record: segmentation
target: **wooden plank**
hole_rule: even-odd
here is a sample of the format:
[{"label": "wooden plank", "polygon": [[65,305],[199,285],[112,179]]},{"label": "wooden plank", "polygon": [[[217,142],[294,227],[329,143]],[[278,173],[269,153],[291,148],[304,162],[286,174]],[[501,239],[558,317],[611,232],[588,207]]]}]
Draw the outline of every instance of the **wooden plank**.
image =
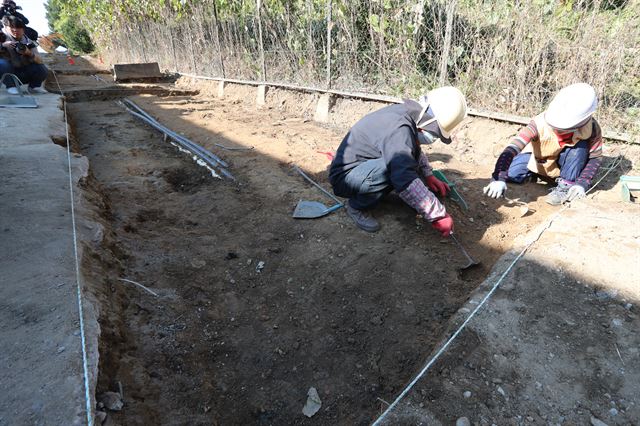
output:
[{"label": "wooden plank", "polygon": [[157,79],[163,77],[157,62],[153,62],[151,63],[116,64],[113,65],[114,79],[116,81],[134,80]]},{"label": "wooden plank", "polygon": [[480,109],[468,108],[468,113],[470,116],[474,116],[492,119],[499,121],[508,122],[512,123],[525,125],[529,123],[531,119],[530,117],[527,117],[486,110]]}]

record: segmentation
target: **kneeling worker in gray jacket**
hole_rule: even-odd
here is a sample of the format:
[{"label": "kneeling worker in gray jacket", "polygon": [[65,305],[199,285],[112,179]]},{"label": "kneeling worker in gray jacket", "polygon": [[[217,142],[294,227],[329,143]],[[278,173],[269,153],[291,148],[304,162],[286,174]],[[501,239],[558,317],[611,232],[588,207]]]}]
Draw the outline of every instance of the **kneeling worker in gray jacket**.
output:
[{"label": "kneeling worker in gray jacket", "polygon": [[394,189],[402,200],[412,207],[446,238],[453,230],[453,221],[434,193],[444,196],[449,190],[448,185],[433,176],[427,157],[420,148],[420,144],[430,144],[439,139],[446,144],[450,144],[453,130],[466,116],[466,102],[462,93],[454,87],[442,87],[431,91],[417,100],[406,100],[401,104],[386,106],[363,117],[350,130],[341,143],[330,167],[329,178],[335,194],[349,199],[346,208],[348,214],[359,228],[369,232],[376,232],[381,227],[368,211],[379,203],[383,197]]}]

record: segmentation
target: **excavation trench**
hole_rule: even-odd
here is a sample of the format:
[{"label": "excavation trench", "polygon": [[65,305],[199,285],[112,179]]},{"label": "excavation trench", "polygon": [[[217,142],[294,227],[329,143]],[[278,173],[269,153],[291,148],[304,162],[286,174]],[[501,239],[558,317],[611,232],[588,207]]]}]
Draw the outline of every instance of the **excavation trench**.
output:
[{"label": "excavation trench", "polygon": [[[514,235],[540,223],[548,213],[538,200],[545,188],[533,188],[526,201],[538,215],[522,215],[518,208],[489,205],[478,197],[489,165],[470,162],[475,152],[431,152],[434,164],[456,181],[471,207],[469,212],[447,202],[457,222],[457,235],[485,266],[463,277],[456,268],[466,261],[452,243],[442,240],[393,194],[375,211],[384,228],[374,235],[357,230],[341,211],[315,221],[296,221],[290,217],[298,199],[327,200],[292,169],[297,164],[327,188],[325,152],[335,150],[346,127],[321,127],[292,112],[291,104],[303,102],[296,95],[260,110],[245,102],[244,88],[222,100],[199,96],[133,96],[134,100],[168,127],[187,136],[226,159],[239,183],[217,179],[167,142],[154,130],[137,120],[101,93],[77,97],[67,105],[79,151],[90,159],[92,177],[89,182],[105,226],[103,243],[84,260],[84,270],[99,287],[101,337],[98,394],[123,388],[125,407],[108,415],[119,424],[369,424],[411,378],[443,336],[449,319],[466,301],[499,256],[509,248]],[[318,390],[323,406],[311,420],[301,414],[310,386]],[[244,151],[224,151],[218,145],[256,148]],[[123,278],[150,288],[157,297]],[[471,125],[465,132],[479,131]]]}]

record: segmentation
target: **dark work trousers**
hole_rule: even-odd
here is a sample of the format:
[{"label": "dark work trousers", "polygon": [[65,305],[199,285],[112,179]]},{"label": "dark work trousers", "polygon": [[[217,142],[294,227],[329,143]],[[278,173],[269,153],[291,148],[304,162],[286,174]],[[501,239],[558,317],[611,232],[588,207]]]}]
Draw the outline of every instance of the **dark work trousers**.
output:
[{"label": "dark work trousers", "polygon": [[[16,75],[23,84],[28,84],[31,88],[40,86],[46,78],[48,73],[48,70],[45,65],[32,63],[22,67],[14,67],[8,60],[0,59],[0,77],[6,73],[11,73]],[[2,82],[8,88],[16,86],[13,79],[6,76]]]},{"label": "dark work trousers", "polygon": [[393,188],[390,181],[386,165],[383,159],[367,160],[348,172],[344,178],[333,188],[335,194],[342,197],[349,198],[349,205],[356,209],[363,210],[371,208],[378,204],[384,196],[391,192]]},{"label": "dark work trousers", "polygon": [[[564,148],[559,155],[558,159],[558,163],[560,170],[560,177],[567,181],[574,182],[578,177],[588,162],[589,154],[589,145],[587,141],[581,141],[573,146]],[[527,167],[530,157],[533,153],[522,153],[515,156],[508,170],[508,182],[522,183],[528,178],[534,175]]]}]

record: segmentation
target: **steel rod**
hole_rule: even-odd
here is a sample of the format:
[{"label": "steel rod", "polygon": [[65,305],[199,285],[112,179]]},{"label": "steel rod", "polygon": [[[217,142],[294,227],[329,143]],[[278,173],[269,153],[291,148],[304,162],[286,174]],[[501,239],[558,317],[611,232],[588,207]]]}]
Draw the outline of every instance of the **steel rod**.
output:
[{"label": "steel rod", "polygon": [[140,107],[132,101],[128,99],[125,99],[124,102],[133,107],[141,114],[161,127],[163,132],[165,132],[174,139],[183,141],[186,145],[191,145],[197,150],[210,157],[222,167],[227,168],[228,164],[218,156],[210,152],[194,142],[175,132],[160,123]]},{"label": "steel rod", "polygon": [[[235,177],[223,167],[213,154],[196,144],[178,135],[174,132],[159,123],[145,113],[136,112],[127,106],[128,104],[123,103],[128,112],[160,131],[175,141],[184,149],[190,152],[194,155],[199,158],[215,171],[217,170],[226,177],[235,181]],[[138,106],[137,108],[141,110]]]},{"label": "steel rod", "polygon": [[300,174],[309,182],[315,186],[332,199],[341,205],[344,204],[332,194],[326,190],[321,186],[314,181],[301,170],[298,166],[294,166],[295,170]]},{"label": "steel rod", "polygon": [[452,231],[452,233],[448,236],[450,236],[459,248],[470,263],[468,266],[478,265],[478,262],[473,259],[468,253],[464,247],[455,236]]}]

